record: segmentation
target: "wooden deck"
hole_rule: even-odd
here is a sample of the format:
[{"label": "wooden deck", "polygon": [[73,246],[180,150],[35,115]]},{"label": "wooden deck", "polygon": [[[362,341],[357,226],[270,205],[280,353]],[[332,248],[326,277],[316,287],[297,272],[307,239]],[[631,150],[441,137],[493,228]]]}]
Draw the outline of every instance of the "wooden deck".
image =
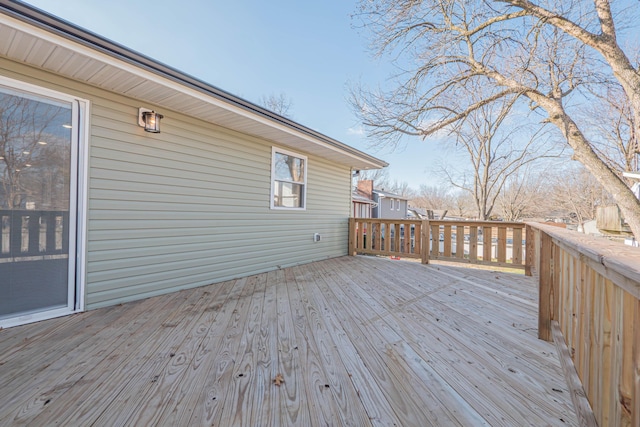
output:
[{"label": "wooden deck", "polygon": [[[123,425],[210,426],[338,426],[342,425],[363,426],[577,426],[577,422],[554,345],[537,339],[537,297],[534,281],[522,275],[433,264],[429,265],[361,256],[338,258],[39,323],[0,331],[0,425],[119,426]],[[279,373],[284,381],[278,386],[273,381]]]}]

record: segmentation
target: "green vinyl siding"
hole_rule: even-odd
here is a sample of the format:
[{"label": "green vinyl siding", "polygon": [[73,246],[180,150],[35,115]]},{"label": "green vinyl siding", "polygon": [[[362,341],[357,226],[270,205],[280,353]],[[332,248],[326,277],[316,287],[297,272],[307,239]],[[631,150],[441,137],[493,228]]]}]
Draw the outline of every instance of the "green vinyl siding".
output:
[{"label": "green vinyl siding", "polygon": [[[105,91],[33,68],[0,59],[0,74],[91,100],[90,121],[86,273],[86,303],[88,309],[105,306],[258,273],[278,268],[346,254],[350,205],[350,169],[303,152],[308,158],[306,211],[270,210],[271,148],[275,143],[228,130],[169,110]],[[137,124],[137,110],[142,106],[155,109],[164,115],[160,134],[145,133]],[[321,233],[322,242],[313,242],[313,233]]]}]

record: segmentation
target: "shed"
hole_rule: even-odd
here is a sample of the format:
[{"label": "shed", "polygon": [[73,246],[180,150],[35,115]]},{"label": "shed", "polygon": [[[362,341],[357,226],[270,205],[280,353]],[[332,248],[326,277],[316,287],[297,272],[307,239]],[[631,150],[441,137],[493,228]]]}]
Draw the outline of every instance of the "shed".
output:
[{"label": "shed", "polygon": [[[0,140],[0,221],[0,326],[5,327],[125,302],[347,254],[352,171],[385,167],[385,162],[102,37],[25,4],[3,1],[0,5],[0,120],[13,125],[11,136]],[[160,122],[160,133],[144,132],[144,112]]]}]

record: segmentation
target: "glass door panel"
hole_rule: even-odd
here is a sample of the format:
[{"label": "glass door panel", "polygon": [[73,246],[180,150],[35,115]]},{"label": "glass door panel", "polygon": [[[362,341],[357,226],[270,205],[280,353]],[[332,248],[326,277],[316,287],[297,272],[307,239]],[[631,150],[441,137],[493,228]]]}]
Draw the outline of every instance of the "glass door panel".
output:
[{"label": "glass door panel", "polygon": [[9,318],[62,309],[74,310],[74,275],[70,273],[75,254],[70,255],[70,236],[75,236],[75,226],[70,221],[70,213],[74,203],[72,158],[74,158],[74,120],[75,108],[73,102],[68,102],[0,86],[0,320]]}]

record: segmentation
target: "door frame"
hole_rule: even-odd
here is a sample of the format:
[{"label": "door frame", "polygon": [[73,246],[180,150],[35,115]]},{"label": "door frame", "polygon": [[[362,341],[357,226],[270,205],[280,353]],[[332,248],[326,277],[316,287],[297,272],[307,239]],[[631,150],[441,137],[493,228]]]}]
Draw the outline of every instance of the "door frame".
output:
[{"label": "door frame", "polygon": [[26,314],[0,320],[0,328],[5,328],[63,316],[83,311],[85,307],[86,261],[87,200],[88,186],[88,164],[90,116],[90,101],[73,95],[0,75],[0,85],[6,88],[30,93],[34,95],[71,103],[72,107],[72,122],[73,130],[72,135],[70,195],[69,228],[69,240],[68,303],[66,307],[34,313]]}]

